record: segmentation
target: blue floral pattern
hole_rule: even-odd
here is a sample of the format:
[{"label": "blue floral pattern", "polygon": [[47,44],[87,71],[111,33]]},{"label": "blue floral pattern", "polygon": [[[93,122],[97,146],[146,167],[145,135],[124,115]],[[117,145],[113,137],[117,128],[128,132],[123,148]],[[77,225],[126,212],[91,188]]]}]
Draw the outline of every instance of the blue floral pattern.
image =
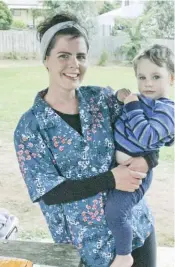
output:
[{"label": "blue floral pattern", "polygon": [[[107,196],[107,192],[99,193],[92,197],[71,203],[47,206],[42,200],[42,196],[56,186],[66,180],[70,179],[81,180],[104,172],[112,168],[115,164],[114,159],[115,151],[112,124],[120,114],[121,109],[111,89],[89,86],[85,86],[79,88],[76,92],[79,102],[79,110],[83,135],[81,135],[71,127],[44,101],[43,97],[47,90],[38,93],[32,108],[21,117],[14,134],[15,147],[21,171],[28,189],[32,202],[38,202],[45,217],[54,241],[58,243],[71,243],[77,247],[84,262],[87,267],[109,267],[115,255],[115,245],[114,240],[105,220],[104,207]],[[133,249],[143,245],[145,239],[152,230],[152,217],[143,199],[138,205],[133,208],[132,217],[132,225],[134,234],[133,245]]]}]

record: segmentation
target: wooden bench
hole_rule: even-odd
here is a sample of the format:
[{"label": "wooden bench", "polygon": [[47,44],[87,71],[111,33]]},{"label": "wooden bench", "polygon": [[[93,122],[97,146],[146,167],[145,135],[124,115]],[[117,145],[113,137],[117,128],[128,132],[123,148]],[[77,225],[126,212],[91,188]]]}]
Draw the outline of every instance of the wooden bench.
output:
[{"label": "wooden bench", "polygon": [[0,240],[0,257],[13,257],[26,259],[31,261],[34,263],[34,267],[45,266],[68,267],[78,267],[79,265],[80,259],[79,255],[77,251],[72,245],[64,244],[44,243],[40,242],[20,241],[12,241]]}]

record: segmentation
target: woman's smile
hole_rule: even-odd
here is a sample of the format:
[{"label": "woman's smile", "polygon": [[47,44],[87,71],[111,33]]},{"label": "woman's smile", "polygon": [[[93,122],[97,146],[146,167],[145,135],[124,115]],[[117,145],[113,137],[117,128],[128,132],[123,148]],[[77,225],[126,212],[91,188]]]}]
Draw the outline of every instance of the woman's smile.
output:
[{"label": "woman's smile", "polygon": [[70,80],[73,80],[74,81],[78,79],[80,74],[78,73],[63,73],[64,76]]}]

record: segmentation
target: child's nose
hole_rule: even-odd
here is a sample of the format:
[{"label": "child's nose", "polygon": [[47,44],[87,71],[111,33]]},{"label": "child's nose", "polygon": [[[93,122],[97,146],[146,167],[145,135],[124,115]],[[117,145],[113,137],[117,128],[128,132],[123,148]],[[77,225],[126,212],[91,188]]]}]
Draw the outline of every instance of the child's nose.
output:
[{"label": "child's nose", "polygon": [[151,87],[152,85],[152,80],[150,79],[146,79],[145,84],[146,87]]}]

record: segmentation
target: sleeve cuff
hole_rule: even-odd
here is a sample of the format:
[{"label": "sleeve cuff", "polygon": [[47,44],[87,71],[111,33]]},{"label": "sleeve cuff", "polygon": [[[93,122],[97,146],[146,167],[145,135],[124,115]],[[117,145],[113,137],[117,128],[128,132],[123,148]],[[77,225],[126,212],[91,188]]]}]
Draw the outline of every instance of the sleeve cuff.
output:
[{"label": "sleeve cuff", "polygon": [[158,165],[159,151],[154,151],[156,152],[153,152],[144,156],[144,158],[146,161],[148,165],[149,169],[151,169],[157,166]]},{"label": "sleeve cuff", "polygon": [[117,101],[119,104],[120,105],[124,105],[124,102],[122,102],[118,99],[117,94],[118,96],[118,90],[115,94]]},{"label": "sleeve cuff", "polygon": [[107,186],[105,186],[109,189],[115,189],[115,179],[113,173],[111,171],[107,171],[107,172],[103,174],[103,177],[106,177],[104,179],[106,180]]},{"label": "sleeve cuff", "polygon": [[126,104],[125,106],[125,110],[128,112],[135,110],[142,109],[141,105],[139,101],[133,101],[131,102]]},{"label": "sleeve cuff", "polygon": [[[115,179],[113,173],[111,171],[107,171],[107,172],[102,173],[95,177],[93,177],[89,178],[92,179],[93,183],[93,185],[99,188],[100,186],[100,190],[98,191],[104,191],[108,190],[115,189]],[[95,181],[94,179],[95,178]]]}]

